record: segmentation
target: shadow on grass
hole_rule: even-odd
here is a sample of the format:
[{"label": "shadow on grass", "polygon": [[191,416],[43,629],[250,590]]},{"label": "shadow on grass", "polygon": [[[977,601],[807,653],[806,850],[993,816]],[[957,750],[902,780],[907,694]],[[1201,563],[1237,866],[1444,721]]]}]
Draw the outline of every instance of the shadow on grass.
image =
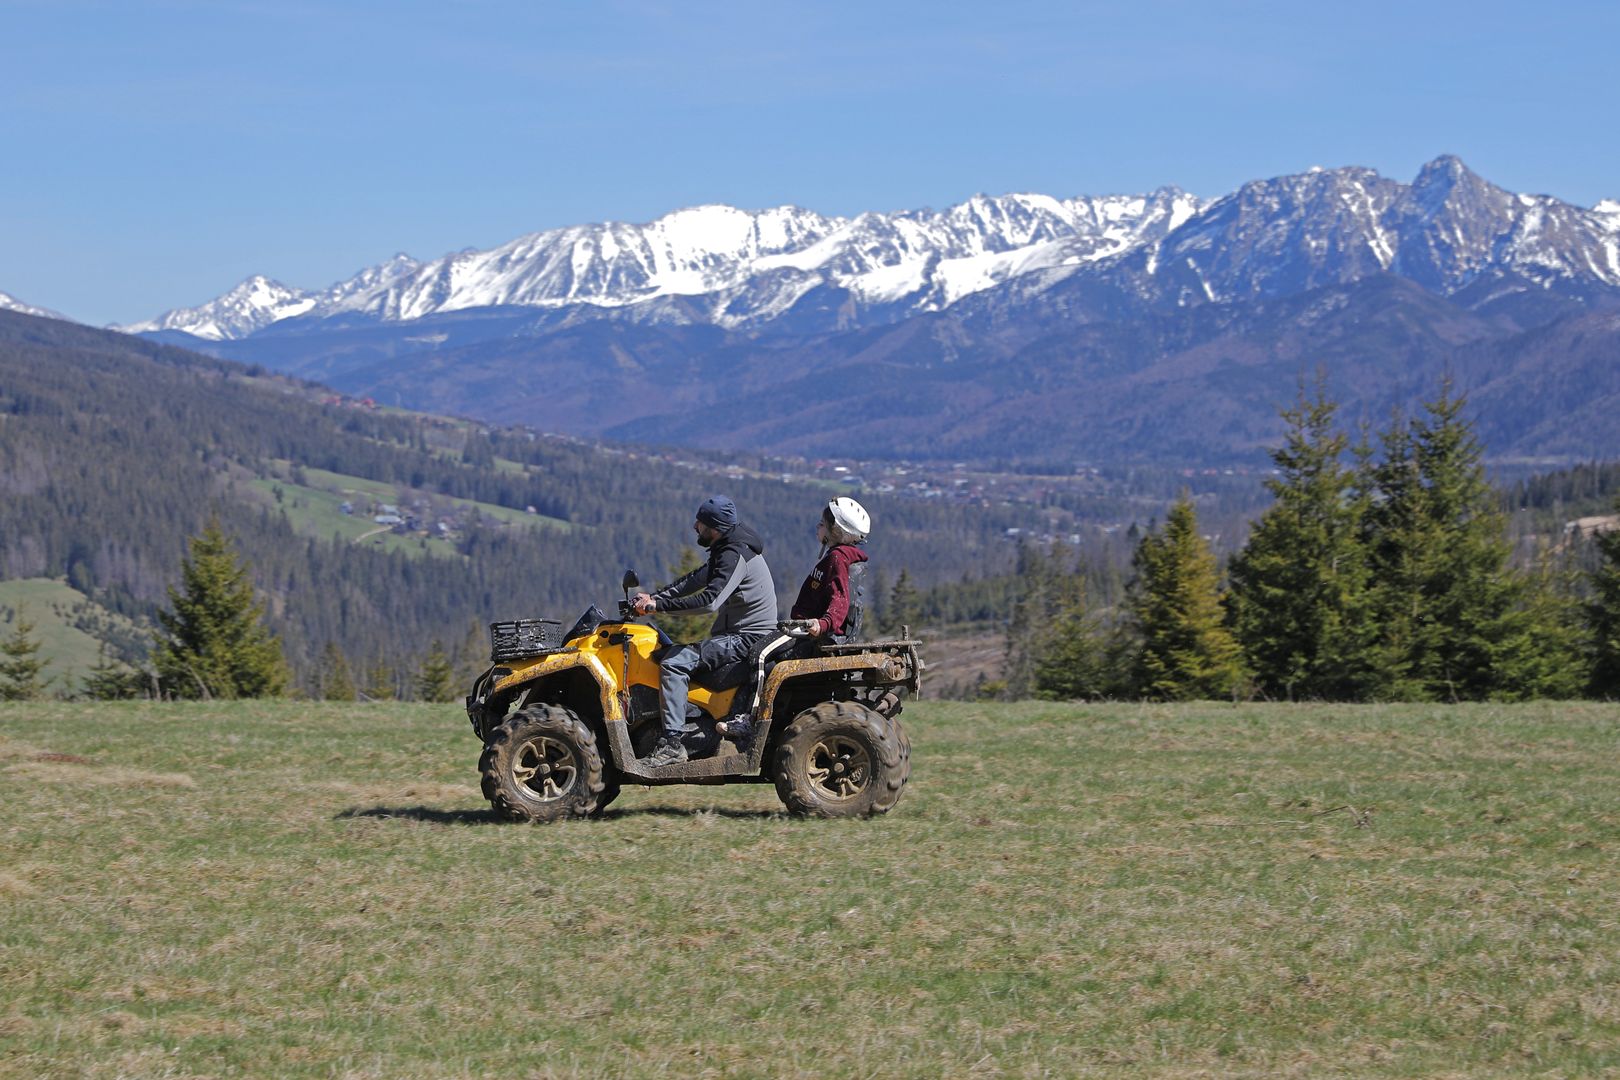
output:
[{"label": "shadow on grass", "polygon": [[[336,820],[367,818],[380,819],[399,819],[447,825],[501,825],[524,824],[499,816],[492,809],[466,810],[447,810],[424,806],[398,807],[376,806],[346,809],[334,816]],[[785,815],[783,810],[737,810],[718,807],[682,808],[653,806],[624,809],[611,808],[604,811],[597,820],[631,819],[641,817],[693,818],[705,815],[738,820],[764,820]]]},{"label": "shadow on grass", "polygon": [[763,820],[787,816],[783,809],[763,810],[742,810],[719,807],[686,808],[651,806],[647,807],[623,808],[613,807],[604,811],[601,816],[605,821],[620,818],[630,819],[645,816],[658,817],[685,818],[708,816],[740,820]]},{"label": "shadow on grass", "polygon": [[347,809],[335,815],[336,820],[363,818],[401,819],[446,824],[474,825],[479,824],[504,824],[506,819],[498,817],[492,809],[466,810],[447,810],[424,806],[400,807],[375,806],[377,807]]}]

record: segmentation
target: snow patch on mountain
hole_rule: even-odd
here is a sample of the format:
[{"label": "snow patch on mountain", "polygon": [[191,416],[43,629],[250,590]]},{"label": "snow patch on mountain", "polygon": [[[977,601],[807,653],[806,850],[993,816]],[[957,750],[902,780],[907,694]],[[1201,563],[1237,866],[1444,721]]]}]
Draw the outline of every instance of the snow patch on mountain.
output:
[{"label": "snow patch on mountain", "polygon": [[4,292],[0,292],[0,310],[8,310],[34,316],[71,322],[75,321],[64,315],[54,311],[29,304]]}]

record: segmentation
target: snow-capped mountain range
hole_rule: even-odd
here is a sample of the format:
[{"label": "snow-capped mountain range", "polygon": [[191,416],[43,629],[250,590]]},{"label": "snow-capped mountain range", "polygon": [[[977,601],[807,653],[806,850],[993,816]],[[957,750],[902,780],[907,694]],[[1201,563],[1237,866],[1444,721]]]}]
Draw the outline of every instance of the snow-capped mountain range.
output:
[{"label": "snow-capped mountain range", "polygon": [[424,263],[401,254],[324,290],[307,291],[255,276],[212,303],[123,328],[218,357],[253,364],[393,405],[591,437],[748,451],[1025,461],[1062,468],[1077,462],[1259,461],[1280,435],[1278,412],[1310,372],[1323,373],[1349,417],[1370,421],[1430,401],[1443,378],[1466,395],[1493,455],[1542,462],[1620,458],[1620,200],[1587,207],[1499,188],[1443,155],[1403,183],[1364,168],[1319,169],[1252,182],[1209,202],[1168,187],[1147,195],[1063,199],[1042,195],[979,196],[947,209],[835,218],[788,206],[754,212],[719,205],[680,210],[645,225],[610,223],[534,233],[489,251],[465,251]]},{"label": "snow-capped mountain range", "polygon": [[0,292],[0,310],[8,310],[35,316],[65,321],[71,321],[65,316],[51,310],[31,305],[4,292]]},{"label": "snow-capped mountain range", "polygon": [[1034,269],[1094,262],[1160,239],[1199,211],[1200,201],[1171,187],[1146,196],[1058,199],[1041,195],[980,196],[942,212],[921,211],[836,218],[789,206],[754,212],[718,205],[679,210],[644,226],[616,223],[570,227],[525,236],[489,251],[463,251],[424,263],[402,254],[322,291],[310,292],[255,275],[212,302],[118,329],[138,333],[173,329],[207,340],[235,340],[286,319],[359,315],[386,321],[406,321],[448,312],[501,306],[621,308],[664,300],[697,298],[678,318],[734,329],[768,324],[817,287],[831,285],[849,292],[860,309],[937,310],[962,297]]},{"label": "snow-capped mountain range", "polygon": [[1321,169],[1247,184],[1228,196],[1206,202],[1170,186],[1146,195],[1060,198],[1043,195],[979,196],[946,210],[830,217],[790,206],[754,212],[716,205],[676,211],[644,226],[613,222],[534,233],[488,251],[466,250],[423,263],[402,254],[323,290],[309,292],[255,275],[214,301],[118,329],[139,333],[174,331],[210,341],[240,340],[278,323],[336,319],[398,324],[453,312],[505,307],[539,309],[586,318],[609,314],[652,325],[710,325],[728,330],[829,331],[892,323],[1007,287],[1004,298],[1026,300],[1076,276],[1108,285],[1149,308],[1282,295],[1386,272],[1405,277],[1444,297],[1475,291],[1469,305],[1514,291],[1620,289],[1620,200],[1584,209],[1547,196],[1512,194],[1481,179],[1453,156],[1429,162],[1410,185],[1362,168]]}]

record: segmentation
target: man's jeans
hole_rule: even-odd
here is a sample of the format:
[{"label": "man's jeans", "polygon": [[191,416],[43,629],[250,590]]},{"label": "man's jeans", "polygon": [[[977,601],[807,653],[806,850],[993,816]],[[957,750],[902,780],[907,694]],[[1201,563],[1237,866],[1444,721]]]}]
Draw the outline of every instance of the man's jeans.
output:
[{"label": "man's jeans", "polygon": [[715,670],[728,664],[746,659],[755,638],[736,634],[722,634],[694,644],[683,645],[665,656],[661,664],[660,685],[663,733],[666,737],[677,738],[685,724],[688,687],[692,674]]}]

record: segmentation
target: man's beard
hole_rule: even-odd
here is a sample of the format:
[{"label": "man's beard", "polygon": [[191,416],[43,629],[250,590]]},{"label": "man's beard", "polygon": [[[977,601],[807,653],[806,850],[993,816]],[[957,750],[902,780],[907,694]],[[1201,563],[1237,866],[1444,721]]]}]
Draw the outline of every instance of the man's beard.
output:
[{"label": "man's beard", "polygon": [[712,545],[714,538],[706,535],[699,535],[696,540],[699,547],[708,548]]}]

